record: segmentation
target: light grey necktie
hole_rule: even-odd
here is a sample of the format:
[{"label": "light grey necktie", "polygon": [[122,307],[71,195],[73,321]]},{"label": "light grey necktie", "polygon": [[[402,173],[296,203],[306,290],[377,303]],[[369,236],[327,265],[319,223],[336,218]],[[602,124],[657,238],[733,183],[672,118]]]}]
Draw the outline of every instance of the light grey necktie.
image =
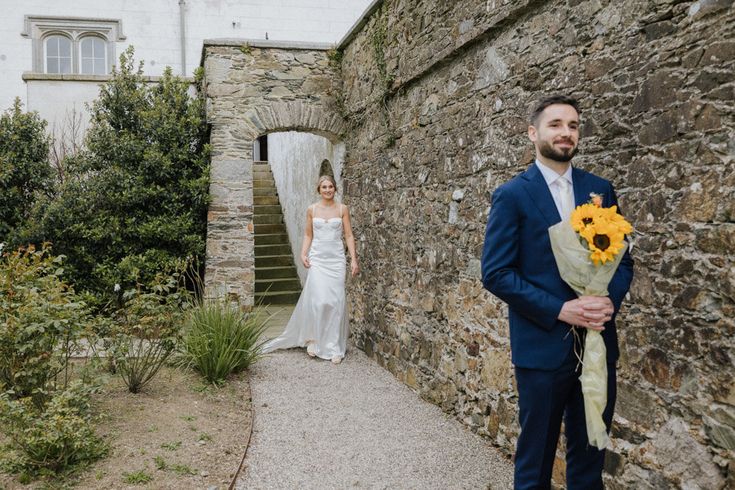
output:
[{"label": "light grey necktie", "polygon": [[568,221],[574,209],[574,198],[571,184],[564,177],[560,177],[557,181],[560,193],[560,202],[562,214],[561,217],[563,221]]}]

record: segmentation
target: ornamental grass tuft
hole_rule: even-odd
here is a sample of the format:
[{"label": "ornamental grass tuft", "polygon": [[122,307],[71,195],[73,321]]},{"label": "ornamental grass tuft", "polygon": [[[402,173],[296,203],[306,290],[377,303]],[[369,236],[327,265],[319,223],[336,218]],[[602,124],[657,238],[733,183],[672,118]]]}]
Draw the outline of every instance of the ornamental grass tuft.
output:
[{"label": "ornamental grass tuft", "polygon": [[180,346],[182,364],[197,370],[209,383],[222,384],[229,375],[246,369],[260,357],[263,343],[262,335],[266,328],[267,319],[258,313],[240,311],[238,306],[222,300],[203,300],[190,310]]}]

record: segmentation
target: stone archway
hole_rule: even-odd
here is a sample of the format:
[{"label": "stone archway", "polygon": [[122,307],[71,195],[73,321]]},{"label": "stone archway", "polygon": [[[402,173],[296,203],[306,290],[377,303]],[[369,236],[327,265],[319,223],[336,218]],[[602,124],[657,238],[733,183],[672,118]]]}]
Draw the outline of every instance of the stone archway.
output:
[{"label": "stone archway", "polygon": [[210,141],[212,153],[210,176],[210,202],[208,216],[205,284],[207,296],[230,297],[246,308],[254,305],[253,175],[252,140],[267,133],[294,130],[318,134],[334,142],[341,140],[346,127],[335,100],[339,78],[332,67],[328,55],[329,45],[259,41],[205,41],[203,52],[204,83],[207,105],[207,118],[212,127]]}]

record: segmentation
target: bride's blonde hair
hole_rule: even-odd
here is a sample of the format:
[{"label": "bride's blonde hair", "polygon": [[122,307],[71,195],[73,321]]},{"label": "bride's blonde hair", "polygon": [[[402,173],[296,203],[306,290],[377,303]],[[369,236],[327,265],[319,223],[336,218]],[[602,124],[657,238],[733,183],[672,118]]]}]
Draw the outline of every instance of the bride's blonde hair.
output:
[{"label": "bride's blonde hair", "polygon": [[338,189],[335,179],[330,175],[323,175],[319,177],[319,178],[316,189],[318,194],[322,182],[326,181],[330,181],[333,184],[335,193],[337,193]]}]

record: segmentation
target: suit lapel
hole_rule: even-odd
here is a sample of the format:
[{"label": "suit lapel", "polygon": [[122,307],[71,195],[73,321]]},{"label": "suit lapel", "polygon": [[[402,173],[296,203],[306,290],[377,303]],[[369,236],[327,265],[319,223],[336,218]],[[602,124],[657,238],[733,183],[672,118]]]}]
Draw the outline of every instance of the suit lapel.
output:
[{"label": "suit lapel", "polygon": [[579,169],[572,167],[572,174],[575,202],[575,207],[587,203],[590,199],[589,193],[593,191],[589,188],[586,176],[586,173]]},{"label": "suit lapel", "polygon": [[[525,180],[525,184],[524,188],[529,195],[530,199],[550,226],[558,223],[561,219],[550,191],[540,171],[534,163],[522,176]],[[577,198],[575,190],[575,199]]]}]

